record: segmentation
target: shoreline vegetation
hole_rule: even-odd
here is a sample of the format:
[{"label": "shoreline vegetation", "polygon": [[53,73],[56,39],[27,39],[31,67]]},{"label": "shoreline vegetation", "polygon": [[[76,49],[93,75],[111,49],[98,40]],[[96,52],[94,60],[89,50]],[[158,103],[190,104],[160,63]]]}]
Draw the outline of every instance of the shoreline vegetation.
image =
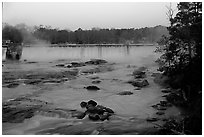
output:
[{"label": "shoreline vegetation", "polygon": [[[173,10],[168,6],[168,15],[170,23],[171,24],[168,28],[170,36],[163,36],[159,43],[159,47],[158,52],[162,53],[161,57],[157,61],[161,66],[157,69],[162,72],[164,76],[160,76],[159,79],[166,78],[166,82],[171,88],[176,91],[167,96],[167,100],[178,106],[185,108],[186,112],[187,112],[182,121],[176,121],[172,118],[172,122],[166,123],[165,127],[169,128],[169,131],[173,129],[176,134],[194,134],[198,135],[202,134],[202,2],[180,2],[177,6],[178,12],[174,18],[173,15]],[[170,133],[166,131],[164,131],[168,134]]]}]

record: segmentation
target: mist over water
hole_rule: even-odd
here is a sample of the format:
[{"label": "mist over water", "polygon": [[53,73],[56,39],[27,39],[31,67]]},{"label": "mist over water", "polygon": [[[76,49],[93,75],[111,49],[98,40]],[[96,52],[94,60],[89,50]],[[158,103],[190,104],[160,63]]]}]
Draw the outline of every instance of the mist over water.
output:
[{"label": "mist over water", "polygon": [[151,55],[155,48],[154,46],[134,46],[108,47],[80,47],[49,47],[44,44],[42,45],[37,45],[30,47],[25,47],[24,46],[21,60],[35,61],[44,62],[62,60],[80,60],[82,61],[91,59],[96,58],[104,59],[113,62],[124,62],[134,62],[143,58],[147,56],[147,55]]}]

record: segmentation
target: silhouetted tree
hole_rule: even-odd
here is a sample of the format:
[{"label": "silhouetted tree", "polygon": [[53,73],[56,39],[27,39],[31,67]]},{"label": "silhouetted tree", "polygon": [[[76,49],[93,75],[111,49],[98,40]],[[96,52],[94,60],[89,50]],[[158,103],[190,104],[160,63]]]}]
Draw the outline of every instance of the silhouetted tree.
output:
[{"label": "silhouetted tree", "polygon": [[4,27],[2,31],[2,39],[5,40],[10,40],[15,43],[22,43],[23,39],[22,35],[19,30],[12,26],[7,25],[7,26]]}]

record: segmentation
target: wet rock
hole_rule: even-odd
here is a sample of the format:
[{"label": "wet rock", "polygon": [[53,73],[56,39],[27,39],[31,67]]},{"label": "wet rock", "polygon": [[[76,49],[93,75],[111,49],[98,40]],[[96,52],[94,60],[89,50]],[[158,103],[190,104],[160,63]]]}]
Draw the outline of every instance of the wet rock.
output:
[{"label": "wet rock", "polygon": [[84,88],[88,89],[86,90],[99,90],[101,89],[96,86],[88,86]]},{"label": "wet rock", "polygon": [[158,110],[166,110],[168,108],[165,106],[161,106],[161,104],[155,104],[157,105],[152,105],[152,107]]},{"label": "wet rock", "polygon": [[97,76],[93,76],[89,77],[91,79],[96,80],[94,79],[99,79],[99,77]]},{"label": "wet rock", "polygon": [[83,109],[84,108],[88,105],[88,103],[83,101],[80,103],[80,105]]},{"label": "wet rock", "polygon": [[144,71],[136,70],[134,70],[133,73],[134,78],[144,78],[146,76]]},{"label": "wet rock", "polygon": [[105,112],[101,115],[99,115],[101,121],[108,120],[109,120],[109,118],[110,114],[107,112]]},{"label": "wet rock", "polygon": [[127,83],[131,84],[136,87],[141,87],[139,88],[144,87],[149,85],[149,84],[147,80],[131,80],[127,82]]},{"label": "wet rock", "polygon": [[154,108],[156,109],[158,106],[157,104],[155,105],[150,106]]},{"label": "wet rock", "polygon": [[85,113],[88,114],[92,113],[95,114],[100,114],[104,112],[104,110],[91,105],[89,105],[86,107],[87,109]]},{"label": "wet rock", "polygon": [[99,115],[97,114],[91,113],[88,115],[90,120],[96,121],[100,119]]},{"label": "wet rock", "polygon": [[28,62],[26,63],[28,64],[30,64],[39,63],[34,61],[30,61]]},{"label": "wet rock", "polygon": [[92,100],[89,100],[88,103],[88,105],[91,105],[95,107],[97,104],[98,103]]},{"label": "wet rock", "polygon": [[160,106],[167,107],[171,107],[172,105],[172,104],[166,101],[160,101]]},{"label": "wet rock", "polygon": [[95,80],[91,82],[94,84],[98,84],[102,82],[99,80]]},{"label": "wet rock", "polygon": [[23,122],[25,119],[33,117],[35,112],[42,106],[38,105],[34,105],[25,107],[26,106],[19,107],[15,105],[12,102],[12,105],[6,106],[4,104],[2,111],[2,122],[16,123]]},{"label": "wet rock", "polygon": [[167,97],[169,95],[164,95],[161,97]]},{"label": "wet rock", "polygon": [[162,89],[161,92],[164,93],[170,93],[172,91],[169,89]]},{"label": "wet rock", "polygon": [[112,109],[105,107],[105,111],[109,113],[114,113],[114,111]]},{"label": "wet rock", "polygon": [[157,118],[147,118],[146,121],[150,122],[154,122],[160,120]]},{"label": "wet rock", "polygon": [[168,108],[164,107],[161,106],[156,109],[158,110],[166,110]]},{"label": "wet rock", "polygon": [[118,93],[118,95],[130,95],[134,94],[130,91],[125,91]]},{"label": "wet rock", "polygon": [[98,65],[107,63],[107,61],[106,60],[98,59],[92,59],[89,61],[85,62],[85,64],[92,65]]},{"label": "wet rock", "polygon": [[99,119],[103,121],[107,119],[108,121],[109,117],[110,116],[115,112],[112,109],[105,107],[101,105],[97,105],[97,102],[93,101],[95,100],[91,100],[87,102],[83,101],[80,104],[82,108],[86,108],[87,110],[86,109],[85,114],[89,115],[89,119],[93,120],[96,121],[94,120],[99,120]]},{"label": "wet rock", "polygon": [[155,113],[158,115],[164,115],[165,113],[161,111]]},{"label": "wet rock", "polygon": [[86,65],[82,62],[78,62],[75,61],[71,62],[72,67],[81,67]]},{"label": "wet rock", "polygon": [[141,90],[141,87],[137,87],[133,90]]},{"label": "wet rock", "polygon": [[99,66],[92,68],[84,68],[79,72],[83,75],[84,74],[85,75],[89,74],[102,73],[110,71],[113,71],[113,66],[107,65],[99,65]]},{"label": "wet rock", "polygon": [[10,84],[9,84],[5,87],[10,88],[15,88],[19,86],[19,83],[12,83]]},{"label": "wet rock", "polygon": [[40,79],[31,79],[27,80],[24,82],[25,84],[36,85],[42,82],[42,80]]},{"label": "wet rock", "polygon": [[58,64],[55,66],[60,67],[64,67],[66,65],[64,64]]}]

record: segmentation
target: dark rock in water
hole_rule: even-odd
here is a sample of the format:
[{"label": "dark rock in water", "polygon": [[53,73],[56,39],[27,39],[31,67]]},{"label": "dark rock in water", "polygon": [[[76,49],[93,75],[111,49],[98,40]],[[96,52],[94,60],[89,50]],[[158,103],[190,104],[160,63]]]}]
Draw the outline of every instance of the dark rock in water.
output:
[{"label": "dark rock in water", "polygon": [[33,64],[38,62],[32,61],[26,63],[29,64]]},{"label": "dark rock in water", "polygon": [[98,59],[92,59],[89,61],[85,62],[85,64],[94,65],[98,65],[107,63],[107,61],[106,60]]},{"label": "dark rock in water", "polygon": [[131,84],[136,87],[141,87],[139,88],[144,87],[150,84],[148,82],[147,80],[132,80],[127,82],[127,83]]},{"label": "dark rock in water", "polygon": [[172,105],[172,104],[166,101],[160,101],[160,106],[167,107],[171,107]]},{"label": "dark rock in water", "polygon": [[85,64],[81,62],[71,62],[72,67],[80,67],[85,66]]},{"label": "dark rock in water", "polygon": [[28,80],[27,80],[23,83],[27,84],[34,85],[38,84],[42,82],[42,80],[38,79],[30,79]]},{"label": "dark rock in water", "polygon": [[166,110],[168,108],[164,107],[161,106],[156,109],[158,110]]},{"label": "dark rock in water", "polygon": [[91,105],[95,107],[97,104],[98,103],[92,100],[89,100],[88,103],[88,105]]},{"label": "dark rock in water", "polygon": [[95,121],[99,120],[100,118],[98,114],[91,114],[93,113],[89,114],[89,119]]},{"label": "dark rock in water", "polygon": [[144,71],[136,70],[134,70],[133,75],[135,78],[144,78],[146,76]]},{"label": "dark rock in water", "polygon": [[93,79],[99,79],[99,77],[97,76],[93,76],[91,77],[88,78],[95,80]]},{"label": "dark rock in water", "polygon": [[163,106],[160,104],[155,104],[157,105],[152,105],[152,107],[158,110],[166,110],[167,108],[166,104],[165,106]]},{"label": "dark rock in water", "polygon": [[137,87],[133,90],[141,90],[141,87]]},{"label": "dark rock in water", "polygon": [[88,103],[83,101],[80,103],[80,105],[83,109],[84,108],[86,107]]},{"label": "dark rock in water", "polygon": [[161,111],[155,113],[158,115],[164,115],[165,113]]},{"label": "dark rock in water", "polygon": [[25,120],[23,119],[31,118],[37,110],[37,108],[35,107],[23,107],[19,108],[13,107],[8,107],[10,106],[6,107],[4,105],[2,113],[2,122],[17,123],[22,122]]},{"label": "dark rock in water", "polygon": [[91,114],[89,113],[98,114],[103,114],[104,112],[104,110],[100,108],[90,105],[87,106],[86,114]]},{"label": "dark rock in water", "polygon": [[64,64],[58,64],[55,66],[60,67],[64,67],[66,65]]},{"label": "dark rock in water", "polygon": [[110,114],[107,112],[105,112],[101,115],[99,115],[101,121],[103,121],[107,119],[108,121],[109,119]]},{"label": "dark rock in water", "polygon": [[133,93],[129,91],[125,91],[118,93],[118,95],[132,95]]},{"label": "dark rock in water", "polygon": [[170,93],[172,91],[169,89],[162,89],[161,92],[164,93]]},{"label": "dark rock in water", "polygon": [[146,120],[149,122],[154,122],[160,120],[157,118],[147,118]]},{"label": "dark rock in water", "polygon": [[84,88],[88,89],[86,90],[99,90],[101,89],[96,86],[88,86]]},{"label": "dark rock in water", "polygon": [[105,111],[109,113],[114,113],[114,111],[112,109],[105,107]]},{"label": "dark rock in water", "polygon": [[157,104],[155,105],[150,106],[154,108],[156,108],[154,109],[158,108],[158,105]]},{"label": "dark rock in water", "polygon": [[167,97],[169,95],[164,95],[161,97]]},{"label": "dark rock in water", "polygon": [[98,84],[102,82],[100,80],[96,80],[91,82],[94,84]]},{"label": "dark rock in water", "polygon": [[20,84],[18,83],[12,83],[8,85],[7,84],[7,88],[15,88]]},{"label": "dark rock in water", "polygon": [[85,111],[84,115],[87,115],[85,114],[89,115],[89,119],[92,120],[99,120],[99,119],[103,121],[107,119],[108,121],[109,116],[110,116],[115,112],[112,109],[105,107],[101,105],[97,105],[97,102],[93,100],[89,100],[88,102],[82,101],[80,104],[81,107],[84,108],[86,107],[87,110]]}]

